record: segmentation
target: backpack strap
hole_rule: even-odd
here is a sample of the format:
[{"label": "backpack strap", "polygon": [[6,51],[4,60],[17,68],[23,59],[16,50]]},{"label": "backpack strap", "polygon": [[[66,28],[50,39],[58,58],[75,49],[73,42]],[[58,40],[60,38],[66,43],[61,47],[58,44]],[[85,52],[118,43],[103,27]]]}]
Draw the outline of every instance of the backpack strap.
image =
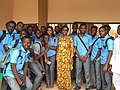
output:
[{"label": "backpack strap", "polygon": [[98,37],[93,43],[92,45],[93,47],[96,42],[100,37]]},{"label": "backpack strap", "polygon": [[3,32],[2,36],[0,38],[0,42],[4,39],[6,35],[6,31],[4,30],[2,30]]},{"label": "backpack strap", "polygon": [[114,37],[110,36],[112,37],[107,38],[105,42],[105,45],[102,47],[106,48],[107,47],[107,43],[109,39],[114,40]]},{"label": "backpack strap", "polygon": [[13,48],[15,48],[18,44],[19,43],[19,39],[17,40],[16,40]]},{"label": "backpack strap", "polygon": [[[5,74],[6,72],[6,70],[10,62],[11,61],[7,62],[6,62],[9,56],[11,51],[15,49],[16,48],[12,48],[9,52],[8,54],[9,54],[7,58],[6,59],[5,64],[5,68],[3,73]],[[19,47],[19,52],[18,59],[20,57],[22,60],[22,54],[21,56],[22,51]]]},{"label": "backpack strap", "polygon": [[85,44],[82,39],[81,39],[79,35],[77,35],[80,40],[84,46],[87,51],[88,51],[88,50]]},{"label": "backpack strap", "polygon": [[41,50],[42,46],[41,42],[37,42],[37,44],[39,44]]}]

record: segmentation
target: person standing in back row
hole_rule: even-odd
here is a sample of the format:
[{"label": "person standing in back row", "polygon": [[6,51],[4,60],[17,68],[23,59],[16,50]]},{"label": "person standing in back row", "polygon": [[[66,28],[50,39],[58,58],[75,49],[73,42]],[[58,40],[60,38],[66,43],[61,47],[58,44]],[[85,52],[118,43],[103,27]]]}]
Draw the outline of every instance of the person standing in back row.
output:
[{"label": "person standing in back row", "polygon": [[93,42],[92,47],[90,58],[91,69],[91,73],[93,82],[92,88],[91,86],[92,89],[97,88],[97,90],[100,90],[101,86],[101,82],[100,69],[100,63],[101,59],[100,58],[102,46],[101,38],[97,35],[97,28],[98,30],[97,26],[92,26],[91,28],[92,42]]},{"label": "person standing in back row", "polygon": [[89,55],[91,51],[92,47],[92,37],[90,35],[86,34],[87,26],[85,23],[82,23],[79,27],[79,29],[80,33],[74,37],[74,45],[77,50],[77,51],[79,54],[83,59],[79,59],[79,58],[76,54],[76,82],[75,80],[76,84],[76,88],[75,86],[74,90],[78,90],[81,89],[81,76],[82,64],[83,62],[85,74],[86,84],[86,90],[90,90],[90,64]]},{"label": "person standing in back row", "polygon": [[113,38],[112,37],[108,35],[107,31],[104,26],[103,26],[99,28],[99,32],[101,37],[102,43],[101,58],[101,73],[102,87],[100,88],[107,90],[111,90],[112,84],[112,74],[108,72],[108,67],[109,69],[110,63],[109,65],[112,56],[114,44]]}]

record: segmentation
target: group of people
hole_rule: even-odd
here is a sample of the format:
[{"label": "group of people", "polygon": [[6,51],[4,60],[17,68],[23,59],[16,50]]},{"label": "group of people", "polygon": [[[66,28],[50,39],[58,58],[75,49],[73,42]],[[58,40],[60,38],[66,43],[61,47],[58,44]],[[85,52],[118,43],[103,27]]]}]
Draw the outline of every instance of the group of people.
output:
[{"label": "group of people", "polygon": [[[41,87],[41,80],[42,80],[44,75],[45,75],[46,83],[46,88],[53,88],[54,86],[55,80],[57,77],[57,85],[59,89],[64,90],[71,90],[72,88],[71,76],[74,76],[76,85],[76,87],[74,87],[74,90],[80,90],[81,88],[81,79],[82,79],[81,75],[82,75],[81,71],[84,71],[83,75],[85,78],[86,84],[85,88],[86,90],[90,90],[91,88],[90,79],[92,76],[92,81],[93,83],[92,88],[96,88],[98,90],[111,90],[112,84],[112,74],[113,76],[113,83],[116,89],[116,90],[120,90],[120,81],[119,76],[120,78],[119,67],[119,50],[120,42],[119,38],[120,32],[120,26],[118,26],[117,32],[119,37],[114,40],[114,38],[113,37],[109,35],[110,27],[111,26],[107,25],[102,26],[98,29],[99,28],[96,26],[92,26],[91,29],[91,34],[86,33],[87,29],[87,25],[85,23],[81,23],[79,27],[77,23],[73,23],[72,28],[73,32],[72,33],[68,35],[69,28],[65,25],[60,28],[59,26],[55,26],[55,30],[50,26],[46,26],[48,27],[43,26],[39,29],[36,25],[24,27],[24,23],[22,22],[18,22],[17,25],[14,21],[10,21],[6,23],[6,31],[1,30],[0,33],[0,63],[1,71],[3,74],[2,86],[2,90],[42,90]],[[4,67],[3,65],[2,58],[5,54],[9,54],[7,58]],[[27,76],[28,74],[28,68],[30,71],[32,80]],[[96,34],[98,30],[99,30],[99,35]]]}]

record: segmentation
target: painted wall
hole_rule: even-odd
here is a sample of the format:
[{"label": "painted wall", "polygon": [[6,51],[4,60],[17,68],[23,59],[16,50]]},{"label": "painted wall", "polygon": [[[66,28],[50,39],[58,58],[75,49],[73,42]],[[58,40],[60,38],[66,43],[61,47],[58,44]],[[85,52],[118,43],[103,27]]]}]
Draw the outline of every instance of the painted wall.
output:
[{"label": "painted wall", "polygon": [[38,0],[12,0],[14,1],[13,4],[13,19],[16,21],[23,21],[25,23],[38,23]]},{"label": "painted wall", "polygon": [[5,29],[7,29],[5,27],[5,23],[10,20],[12,20],[13,16],[13,0],[0,0],[0,30]]},{"label": "painted wall", "polygon": [[119,2],[120,4],[120,0],[48,0],[48,22],[66,22],[81,21],[90,22],[88,21],[93,22],[120,22],[120,13],[119,11],[120,7]]}]

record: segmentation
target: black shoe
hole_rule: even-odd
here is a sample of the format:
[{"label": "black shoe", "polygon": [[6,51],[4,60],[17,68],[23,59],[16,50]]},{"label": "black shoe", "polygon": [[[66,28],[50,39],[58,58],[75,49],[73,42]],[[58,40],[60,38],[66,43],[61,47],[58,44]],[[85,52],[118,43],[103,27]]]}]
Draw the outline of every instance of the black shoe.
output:
[{"label": "black shoe", "polygon": [[80,90],[81,88],[82,87],[77,86],[72,90]]},{"label": "black shoe", "polygon": [[86,88],[86,90],[90,90],[90,88]]}]

